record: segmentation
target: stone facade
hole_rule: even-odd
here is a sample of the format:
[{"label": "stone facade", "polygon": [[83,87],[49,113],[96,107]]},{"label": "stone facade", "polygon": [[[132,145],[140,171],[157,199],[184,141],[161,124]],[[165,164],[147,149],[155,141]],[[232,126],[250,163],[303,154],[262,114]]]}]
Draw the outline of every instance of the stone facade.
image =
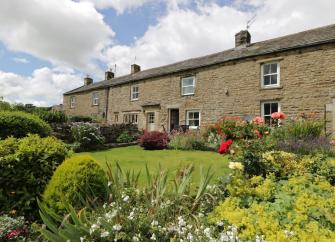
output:
[{"label": "stone facade", "polygon": [[[138,124],[139,129],[158,130],[171,130],[173,122],[179,126],[190,124],[190,115],[199,115],[193,112],[199,112],[200,128],[215,122],[219,119],[226,116],[237,116],[248,119],[254,116],[262,115],[266,112],[264,103],[274,102],[279,105],[279,109],[290,118],[303,113],[314,113],[325,122],[328,134],[335,130],[335,67],[333,63],[335,59],[335,25],[321,28],[255,44],[250,44],[250,38],[246,38],[246,43],[238,46],[234,49],[197,59],[193,59],[163,67],[141,71],[138,65],[136,73],[132,65],[132,74],[116,78],[112,74],[112,79],[97,83],[84,86],[64,94],[64,110],[69,115],[82,115],[97,116],[105,119],[107,123],[111,124],[127,122],[133,122]],[[264,76],[264,66],[272,62],[277,68],[278,85],[264,88],[262,84]],[[182,79],[187,77],[194,77],[195,83],[194,94],[182,96]],[[139,98],[132,98],[132,85],[138,86]],[[94,92],[99,94],[99,105],[93,105],[92,97]],[[74,95],[76,99],[76,106],[71,108],[70,100]],[[318,38],[328,37],[327,41]]]},{"label": "stone facade", "polygon": [[[103,119],[106,118],[107,103],[108,93],[108,89],[96,89],[98,90],[87,91],[89,92],[78,93],[71,95],[63,95],[63,108],[66,114],[70,116],[90,116],[95,117],[99,119]],[[93,95],[97,95],[98,99],[97,105],[93,103]],[[71,108],[71,97],[75,97],[75,104]]]},{"label": "stone facade", "polygon": [[[186,110],[199,110],[201,117],[201,126],[205,126],[225,116],[238,116],[243,117],[261,115],[261,103],[268,101],[279,101],[280,109],[290,117],[293,117],[300,113],[308,113],[315,112],[322,119],[326,116],[328,123],[328,130],[330,130],[332,117],[331,110],[326,111],[326,105],[332,103],[332,97],[335,93],[335,66],[331,64],[335,58],[335,44],[303,49],[302,50],[285,52],[278,54],[246,59],[236,62],[231,62],[167,76],[154,78],[133,83],[116,86],[110,89],[109,98],[108,123],[123,122],[122,115],[128,113],[138,113],[138,124],[141,129],[147,129],[146,113],[155,112],[156,130],[169,129],[169,109],[179,109],[179,124],[186,124]],[[261,65],[268,62],[275,62],[280,64],[280,86],[275,88],[261,88]],[[196,84],[194,96],[181,96],[181,79],[185,76],[195,76]],[[138,100],[132,102],[130,97],[131,87],[134,83],[139,86],[140,94]]]}]

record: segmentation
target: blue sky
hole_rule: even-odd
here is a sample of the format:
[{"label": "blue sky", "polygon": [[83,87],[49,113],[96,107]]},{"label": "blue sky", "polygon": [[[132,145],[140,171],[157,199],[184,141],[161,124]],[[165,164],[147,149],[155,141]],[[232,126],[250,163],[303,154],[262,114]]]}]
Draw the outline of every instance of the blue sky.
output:
[{"label": "blue sky", "polygon": [[106,68],[117,66],[116,76],[128,74],[136,55],[136,63],[145,69],[167,64],[185,59],[225,50],[234,46],[234,34],[245,28],[247,20],[256,15],[256,19],[250,30],[253,42],[263,40],[335,23],[335,16],[333,12],[335,1],[331,0],[224,0],[47,0],[0,0],[0,96],[11,102],[33,103],[42,107],[62,103],[62,93],[82,85],[82,78],[87,74],[91,75],[95,81],[100,81]]}]

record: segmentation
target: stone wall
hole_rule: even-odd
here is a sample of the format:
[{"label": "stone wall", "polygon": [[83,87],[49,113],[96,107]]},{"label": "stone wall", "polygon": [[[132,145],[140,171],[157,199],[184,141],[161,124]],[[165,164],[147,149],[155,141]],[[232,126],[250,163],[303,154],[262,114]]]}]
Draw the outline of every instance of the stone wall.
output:
[{"label": "stone wall", "polygon": [[[109,98],[108,123],[117,123],[114,117],[118,116],[118,123],[122,122],[123,114],[129,112],[139,112],[138,125],[140,129],[146,129],[146,112],[151,111],[156,112],[157,129],[168,128],[168,109],[178,107],[180,124],[185,124],[186,111],[195,109],[201,111],[201,123],[202,127],[214,122],[224,116],[234,116],[261,115],[261,102],[276,100],[280,102],[281,108],[289,117],[293,117],[300,113],[316,112],[322,118],[330,119],[327,125],[330,132],[332,114],[326,111],[326,104],[332,103],[332,97],[335,92],[335,67],[333,63],[335,59],[335,44],[307,48],[303,50],[290,51],[231,62],[157,78],[139,81],[140,96],[138,101],[130,101],[130,84],[121,85],[110,89]],[[261,89],[261,64],[269,61],[277,61],[280,65],[280,87],[271,89]],[[196,78],[196,89],[194,96],[181,96],[181,78],[193,74]]]},{"label": "stone wall", "polygon": [[[77,93],[72,95],[65,95],[63,96],[63,100],[64,110],[67,115],[72,116],[90,116],[103,119],[106,115],[107,91],[107,89],[98,89],[100,90],[95,90],[88,92],[81,93]],[[98,93],[99,97],[99,104],[97,105],[93,105],[93,101],[92,98],[93,93]],[[71,108],[70,105],[70,97],[75,95],[76,99],[76,103],[75,107]]]}]

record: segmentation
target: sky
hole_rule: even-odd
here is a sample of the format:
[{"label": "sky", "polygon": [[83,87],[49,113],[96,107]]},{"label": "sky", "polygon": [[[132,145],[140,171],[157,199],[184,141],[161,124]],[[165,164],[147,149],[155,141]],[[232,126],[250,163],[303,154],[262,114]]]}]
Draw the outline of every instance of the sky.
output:
[{"label": "sky", "polygon": [[88,74],[97,82],[103,79],[105,71],[111,68],[119,76],[130,73],[130,65],[135,63],[141,66],[142,70],[225,50],[234,47],[234,34],[245,28],[249,19],[255,19],[249,29],[253,42],[269,39],[335,23],[335,0],[163,0],[0,0],[0,96],[11,103],[31,103],[38,106],[50,106],[62,103],[62,93],[83,85],[83,78]]}]

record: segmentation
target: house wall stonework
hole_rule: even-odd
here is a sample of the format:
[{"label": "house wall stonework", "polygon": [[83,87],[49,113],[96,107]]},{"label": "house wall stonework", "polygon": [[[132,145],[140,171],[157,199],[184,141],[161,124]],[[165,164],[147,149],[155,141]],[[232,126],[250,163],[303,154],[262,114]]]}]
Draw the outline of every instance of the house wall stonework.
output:
[{"label": "house wall stonework", "polygon": [[[104,118],[106,114],[107,94],[107,89],[99,89],[97,90],[93,90],[88,92],[72,94],[63,96],[63,100],[64,110],[67,115],[72,116],[90,116],[100,118]],[[97,93],[99,97],[99,104],[97,105],[93,105],[93,93]],[[70,99],[73,95],[76,99],[75,107],[71,108],[70,103]]]},{"label": "house wall stonework", "polygon": [[[201,126],[203,127],[216,121],[220,118],[226,116],[238,116],[243,117],[249,115],[253,116],[261,114],[261,103],[265,101],[279,101],[282,110],[290,117],[294,117],[300,113],[308,113],[313,112],[318,113],[320,118],[326,118],[328,131],[332,130],[332,111],[326,111],[326,104],[332,103],[332,97],[335,92],[335,65],[333,65],[335,58],[335,44],[328,44],[322,46],[314,47],[245,59],[179,73],[138,81],[140,93],[139,100],[135,101],[130,101],[130,86],[135,83],[124,84],[110,88],[109,96],[108,123],[115,123],[115,114],[118,114],[118,123],[122,122],[124,113],[131,112],[138,112],[138,124],[140,129],[146,129],[146,112],[153,110],[156,114],[157,130],[168,129],[170,108],[179,108],[179,124],[185,124],[186,110],[199,110],[201,114]],[[277,61],[280,65],[280,87],[271,89],[261,89],[261,64],[269,61]],[[190,96],[181,96],[181,77],[194,75],[196,79],[195,95]],[[88,99],[83,96],[82,101],[84,107]]]}]

